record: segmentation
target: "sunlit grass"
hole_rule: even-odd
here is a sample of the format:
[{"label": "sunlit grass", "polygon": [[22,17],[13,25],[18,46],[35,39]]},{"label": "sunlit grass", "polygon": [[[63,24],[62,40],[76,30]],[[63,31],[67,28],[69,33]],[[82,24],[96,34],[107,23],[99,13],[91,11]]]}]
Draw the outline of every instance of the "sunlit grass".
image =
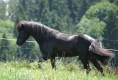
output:
[{"label": "sunlit grass", "polygon": [[57,68],[56,70],[51,68],[50,62],[49,60],[47,61],[42,63],[42,69],[38,69],[38,67],[37,62],[27,63],[26,61],[22,61],[6,62],[7,63],[0,62],[0,80],[117,80],[118,78],[117,72],[116,70],[118,69],[112,69],[112,68],[107,66],[107,67],[104,68],[105,72],[105,76],[101,76],[100,72],[99,72],[92,66],[90,67],[95,69],[92,69],[89,75],[86,75],[85,69],[84,71],[81,66],[79,68],[75,61],[72,62],[67,64],[66,62],[66,64],[64,63],[60,60],[56,62]]}]

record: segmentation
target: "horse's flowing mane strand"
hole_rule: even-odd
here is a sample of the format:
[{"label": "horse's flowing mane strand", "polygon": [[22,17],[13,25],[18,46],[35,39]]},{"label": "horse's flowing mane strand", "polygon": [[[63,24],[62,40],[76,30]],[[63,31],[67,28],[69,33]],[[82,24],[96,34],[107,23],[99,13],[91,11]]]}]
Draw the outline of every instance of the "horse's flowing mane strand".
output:
[{"label": "horse's flowing mane strand", "polygon": [[33,28],[34,27],[38,29],[43,30],[43,32],[49,33],[47,32],[51,33],[49,32],[59,32],[59,31],[51,28],[43,24],[31,21],[23,21],[19,22],[16,26],[17,31],[19,32],[20,29],[23,24],[24,26],[30,28],[28,27],[32,28],[31,27]]}]

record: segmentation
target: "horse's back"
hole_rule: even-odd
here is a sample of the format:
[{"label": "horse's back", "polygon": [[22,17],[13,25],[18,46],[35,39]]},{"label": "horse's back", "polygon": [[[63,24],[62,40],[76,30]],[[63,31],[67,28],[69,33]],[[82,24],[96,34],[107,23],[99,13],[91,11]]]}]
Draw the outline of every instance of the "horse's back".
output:
[{"label": "horse's back", "polygon": [[58,56],[62,56],[64,53],[64,55],[69,57],[78,55],[76,54],[77,52],[76,48],[75,50],[76,45],[75,47],[76,43],[76,35],[73,35],[60,33],[56,35],[55,44],[54,45],[54,49],[56,52],[57,54],[58,52]]},{"label": "horse's back", "polygon": [[76,56],[80,54],[82,55],[83,53],[88,51],[89,49],[90,43],[91,45],[92,40],[94,40],[94,39],[90,37],[83,34],[77,35],[73,35],[60,33],[58,34],[57,34],[55,42],[55,48],[58,53],[61,54],[64,52],[66,52],[64,53],[72,56]]}]

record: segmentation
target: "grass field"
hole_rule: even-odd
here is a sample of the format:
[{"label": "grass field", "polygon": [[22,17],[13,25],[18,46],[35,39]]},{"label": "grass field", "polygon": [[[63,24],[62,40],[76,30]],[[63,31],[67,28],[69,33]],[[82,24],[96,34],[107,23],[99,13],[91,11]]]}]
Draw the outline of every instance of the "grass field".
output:
[{"label": "grass field", "polygon": [[108,66],[104,68],[105,72],[105,76],[101,76],[100,72],[98,72],[92,65],[91,67],[92,69],[89,75],[86,75],[86,74],[85,70],[83,70],[81,65],[78,66],[74,61],[68,64],[64,63],[61,62],[63,61],[58,61],[56,62],[57,68],[56,70],[52,69],[50,63],[49,59],[48,61],[42,63],[42,67],[43,67],[42,69],[38,69],[37,62],[28,63],[25,61],[21,61],[5,62],[0,62],[0,80],[118,80],[118,74],[117,74],[118,72],[116,70],[118,69],[111,69],[111,67],[108,67]]}]

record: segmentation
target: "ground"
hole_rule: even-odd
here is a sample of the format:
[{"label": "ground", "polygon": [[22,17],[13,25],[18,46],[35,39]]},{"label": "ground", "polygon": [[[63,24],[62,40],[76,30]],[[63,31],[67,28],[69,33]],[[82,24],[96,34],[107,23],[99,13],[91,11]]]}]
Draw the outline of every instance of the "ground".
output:
[{"label": "ground", "polygon": [[104,67],[105,72],[105,76],[103,76],[91,65],[92,70],[89,75],[86,75],[85,69],[84,71],[82,67],[82,66],[77,64],[76,60],[69,63],[63,63],[62,60],[59,60],[56,62],[57,68],[56,70],[51,68],[50,62],[49,60],[42,63],[42,69],[39,69],[36,61],[31,63],[29,63],[25,61],[20,61],[4,62],[0,62],[0,80],[117,80],[118,78],[117,72],[116,70],[118,69],[114,69],[108,66]]}]

